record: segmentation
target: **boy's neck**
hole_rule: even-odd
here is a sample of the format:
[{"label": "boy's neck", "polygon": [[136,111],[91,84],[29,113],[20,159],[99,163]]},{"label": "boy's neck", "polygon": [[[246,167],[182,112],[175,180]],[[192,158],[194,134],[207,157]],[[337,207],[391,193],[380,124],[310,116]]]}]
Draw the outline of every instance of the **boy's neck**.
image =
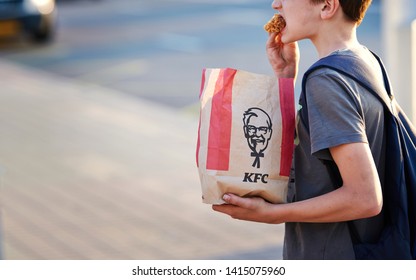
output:
[{"label": "boy's neck", "polygon": [[344,25],[338,26],[324,26],[320,31],[315,38],[311,38],[312,43],[314,44],[320,58],[327,56],[335,51],[345,49],[351,49],[356,47],[360,45],[357,38],[356,33],[356,27],[354,24],[348,25]]}]

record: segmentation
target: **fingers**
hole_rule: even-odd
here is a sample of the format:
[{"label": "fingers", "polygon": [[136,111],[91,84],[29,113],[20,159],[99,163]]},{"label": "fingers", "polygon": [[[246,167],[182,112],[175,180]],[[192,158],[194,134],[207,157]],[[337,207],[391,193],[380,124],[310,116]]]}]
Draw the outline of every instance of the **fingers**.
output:
[{"label": "fingers", "polygon": [[269,33],[269,37],[267,43],[266,42],[267,47],[272,48],[280,47],[281,43],[280,37],[281,37],[280,33]]},{"label": "fingers", "polygon": [[233,208],[237,207],[229,204],[222,204],[220,205],[212,205],[212,208],[214,211],[229,215],[230,216],[232,216]]},{"label": "fingers", "polygon": [[263,199],[256,197],[248,198],[244,198],[231,194],[227,194],[222,198],[227,202],[221,205],[213,205],[212,208],[215,211],[228,215],[233,219],[249,221],[264,222],[268,223],[268,218],[264,216],[261,210],[261,201],[265,202]]},{"label": "fingers", "polygon": [[283,44],[281,40],[281,35],[283,34],[279,33],[275,33],[274,36],[274,40],[275,44],[281,47],[282,45],[283,47]]},{"label": "fingers", "polygon": [[262,198],[258,197],[240,197],[236,195],[232,194],[226,194],[222,197],[226,203],[219,205],[213,205],[212,208],[215,211],[228,215],[234,219],[250,221],[266,223],[278,223],[273,213],[274,205],[267,202]]},{"label": "fingers", "polygon": [[212,208],[215,211],[228,215],[234,219],[245,220],[249,220],[252,219],[247,216],[249,215],[251,211],[245,207],[239,206],[243,204],[242,201],[243,199],[233,195],[224,195],[223,199],[227,202],[226,203],[221,205],[213,205]]},{"label": "fingers", "polygon": [[261,198],[246,198],[242,197],[232,194],[226,194],[223,196],[223,200],[227,203],[220,205],[213,205],[213,210],[220,212],[225,213],[232,216],[237,211],[241,212],[244,211],[255,211],[255,210],[257,206],[256,201]]},{"label": "fingers", "polygon": [[223,200],[227,203],[233,205],[244,208],[249,208],[249,205],[251,200],[246,198],[243,198],[239,196],[232,194],[224,194],[223,196]]},{"label": "fingers", "polygon": [[246,209],[250,208],[250,199],[246,198],[243,198],[233,194],[224,194],[223,197],[224,202],[225,200],[225,204],[219,205],[214,205],[212,206],[213,210],[220,212],[225,213],[230,215],[233,210],[231,209],[239,208]]}]

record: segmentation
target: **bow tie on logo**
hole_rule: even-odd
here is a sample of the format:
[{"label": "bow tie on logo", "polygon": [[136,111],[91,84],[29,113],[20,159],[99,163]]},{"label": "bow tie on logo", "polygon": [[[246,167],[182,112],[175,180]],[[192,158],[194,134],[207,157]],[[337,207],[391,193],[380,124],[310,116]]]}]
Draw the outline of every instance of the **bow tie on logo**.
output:
[{"label": "bow tie on logo", "polygon": [[260,157],[264,157],[264,153],[260,152],[252,152],[251,155],[253,157],[255,157],[255,159],[252,165],[253,167],[260,168]]}]

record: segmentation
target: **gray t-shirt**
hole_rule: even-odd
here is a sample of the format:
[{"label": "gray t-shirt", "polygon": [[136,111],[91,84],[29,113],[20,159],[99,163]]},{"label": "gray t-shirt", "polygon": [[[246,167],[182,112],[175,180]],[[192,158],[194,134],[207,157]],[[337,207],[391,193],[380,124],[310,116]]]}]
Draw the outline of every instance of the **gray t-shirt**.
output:
[{"label": "gray t-shirt", "polygon": [[[297,133],[298,143],[295,149],[291,181],[289,185],[288,202],[300,201],[333,191],[338,186],[334,186],[326,166],[322,163],[322,159],[327,160],[333,160],[328,149],[342,144],[362,142],[369,143],[379,174],[384,174],[384,165],[385,147],[383,106],[372,94],[351,79],[331,69],[326,68],[315,71],[309,75],[306,85],[308,117],[309,121],[309,134],[303,122],[299,118],[298,112]],[[286,223],[285,232],[284,251],[283,255],[284,259],[355,259],[353,245],[348,226],[344,221],[337,223]],[[372,218],[359,220],[354,222],[360,241],[369,242],[375,242],[379,235],[382,224],[382,214]],[[383,83],[381,69],[376,59],[365,47],[356,49],[338,51],[339,54],[359,57],[368,63],[379,78],[378,82]],[[300,101],[301,107],[304,102],[301,97]]]}]

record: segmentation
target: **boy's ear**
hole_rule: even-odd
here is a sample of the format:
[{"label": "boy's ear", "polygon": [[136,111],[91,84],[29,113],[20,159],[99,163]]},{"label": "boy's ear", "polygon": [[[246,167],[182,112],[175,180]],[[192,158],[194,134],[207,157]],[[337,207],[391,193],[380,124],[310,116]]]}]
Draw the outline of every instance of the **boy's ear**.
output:
[{"label": "boy's ear", "polygon": [[340,0],[326,0],[322,2],[321,7],[321,18],[324,19],[329,19],[333,17],[336,13],[340,6],[339,1]]}]

